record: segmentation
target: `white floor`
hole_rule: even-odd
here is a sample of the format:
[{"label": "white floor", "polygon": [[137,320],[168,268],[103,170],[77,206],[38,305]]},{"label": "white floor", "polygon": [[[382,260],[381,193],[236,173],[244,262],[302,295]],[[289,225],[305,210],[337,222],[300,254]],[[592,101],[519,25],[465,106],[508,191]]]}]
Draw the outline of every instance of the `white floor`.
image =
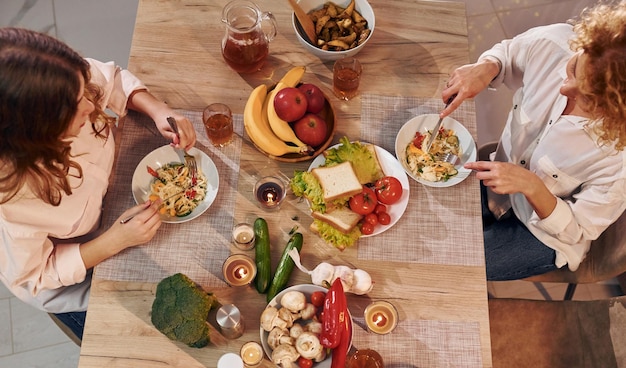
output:
[{"label": "white floor", "polygon": [[[121,66],[127,66],[137,4],[138,0],[1,0],[0,5],[0,26],[16,26],[34,29],[60,38],[84,55],[105,61],[114,60]],[[0,284],[0,367],[21,368],[33,367],[62,368],[77,367],[79,348],[67,339],[45,314],[27,306],[13,296]],[[533,26],[565,21],[596,1],[590,0],[464,0],[467,5],[468,27],[470,39],[470,61],[475,61],[482,51],[501,39],[511,37]],[[480,144],[498,139],[508,109],[511,95],[506,91],[487,91],[476,97]],[[561,299],[565,291],[565,285],[553,284],[536,285],[522,281],[498,283],[489,283],[489,292],[496,297],[520,297],[536,299]],[[575,295],[576,300],[597,299],[615,295],[620,292],[614,282],[579,286]],[[271,11],[270,3],[266,2],[264,8]]]}]

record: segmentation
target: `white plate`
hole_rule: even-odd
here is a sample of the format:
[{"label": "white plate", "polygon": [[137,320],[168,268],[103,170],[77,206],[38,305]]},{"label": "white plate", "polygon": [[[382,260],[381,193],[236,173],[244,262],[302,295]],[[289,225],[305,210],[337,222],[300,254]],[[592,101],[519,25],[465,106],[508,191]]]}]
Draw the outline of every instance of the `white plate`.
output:
[{"label": "white plate", "polygon": [[[273,306],[280,310],[280,301],[283,295],[289,291],[301,291],[307,298],[307,302],[310,303],[310,296],[316,291],[320,291],[327,293],[328,289],[321,286],[310,284],[299,284],[287,288],[279,293],[269,302],[267,306]],[[271,357],[272,350],[267,341],[269,333],[260,326],[260,336],[261,344],[267,357]],[[312,364],[314,368],[329,368],[331,365],[331,354],[327,354],[326,359],[321,362]],[[353,323],[351,313],[347,312],[350,316],[350,322]],[[352,328],[352,340],[354,337],[354,328]],[[351,348],[352,341],[350,341],[350,346]]]},{"label": "white plate", "polygon": [[[155,170],[173,162],[183,162],[182,153],[179,155],[172,146],[165,145],[151,152],[141,160],[134,172],[132,180],[132,192],[136,203],[144,203],[148,198],[150,194],[150,185],[155,178],[147,172],[147,165]],[[216,167],[213,161],[203,152],[195,148],[191,148],[188,153],[196,158],[198,166],[207,179],[207,186],[205,198],[189,215],[182,217],[175,217],[164,215],[162,217],[163,222],[170,223],[180,223],[189,221],[199,216],[209,208],[215,199],[218,191],[219,183],[219,175]]]},{"label": "white plate", "polygon": [[[391,205],[386,205],[391,221],[388,225],[376,225],[372,234],[366,235],[361,235],[361,237],[368,237],[377,235],[382,233],[393,226],[401,217],[404,213],[408,204],[410,188],[408,179],[404,169],[391,153],[378,146],[374,147],[383,171],[386,176],[392,176],[397,178],[402,184],[403,192],[399,201]],[[308,171],[325,164],[325,158],[323,154],[320,154],[314,159],[309,167]],[[342,144],[336,144],[327,149],[336,148]]]},{"label": "white plate", "polygon": [[477,152],[475,143],[473,138],[469,132],[461,123],[454,119],[449,117],[444,118],[442,125],[445,129],[453,129],[459,139],[461,151],[460,162],[456,166],[458,174],[447,181],[433,182],[419,178],[412,173],[406,162],[406,147],[415,137],[417,131],[424,133],[434,128],[439,118],[438,114],[426,114],[417,116],[411,119],[401,127],[396,137],[395,146],[396,157],[402,166],[404,170],[411,178],[424,185],[434,187],[447,187],[455,185],[461,182],[470,175],[471,171],[462,167],[464,163],[476,161]]}]

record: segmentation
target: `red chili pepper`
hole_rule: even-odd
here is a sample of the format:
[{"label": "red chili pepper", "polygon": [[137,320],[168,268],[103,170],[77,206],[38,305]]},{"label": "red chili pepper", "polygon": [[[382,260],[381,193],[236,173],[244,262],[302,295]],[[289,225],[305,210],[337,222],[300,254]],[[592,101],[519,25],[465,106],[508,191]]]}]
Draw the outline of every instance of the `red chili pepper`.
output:
[{"label": "red chili pepper", "polygon": [[415,137],[413,141],[413,145],[418,148],[421,148],[422,143],[425,137],[425,136],[420,133],[421,132],[416,132],[415,135]]},{"label": "red chili pepper", "polygon": [[185,192],[185,196],[189,199],[191,199],[195,198],[197,192],[196,191],[192,189],[193,190],[189,190]]},{"label": "red chili pepper", "polygon": [[347,356],[350,346],[350,342],[352,335],[352,324],[346,307],[344,311],[346,317],[343,322],[343,326],[340,341],[337,347],[333,349],[332,354],[331,368],[344,368],[346,363]]},{"label": "red chili pepper", "polygon": [[342,332],[344,328],[345,320],[349,318],[347,311],[347,302],[341,281],[338,277],[333,283],[327,293],[324,301],[323,312],[324,316],[322,324],[322,331],[320,335],[320,341],[323,346],[327,348],[334,348],[338,346],[342,339]]},{"label": "red chili pepper", "polygon": [[158,171],[156,171],[149,166],[147,166],[147,169],[148,173],[156,178],[159,178],[159,176],[157,172]]}]

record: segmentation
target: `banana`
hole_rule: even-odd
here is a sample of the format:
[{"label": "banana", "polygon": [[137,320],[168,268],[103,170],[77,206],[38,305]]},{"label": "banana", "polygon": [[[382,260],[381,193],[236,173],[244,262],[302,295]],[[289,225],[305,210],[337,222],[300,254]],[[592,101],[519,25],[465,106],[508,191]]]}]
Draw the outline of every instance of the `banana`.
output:
[{"label": "banana", "polygon": [[298,85],[302,78],[305,72],[306,68],[303,66],[297,66],[292,68],[280,79],[279,83],[283,83],[286,87],[294,87]]},{"label": "banana", "polygon": [[252,91],[245,106],[243,117],[245,129],[251,140],[264,152],[272,156],[281,156],[290,153],[306,154],[308,152],[300,147],[288,145],[273,133],[267,120],[267,115],[263,113],[263,108],[264,102],[267,96],[267,85],[261,84]]},{"label": "banana", "polygon": [[307,145],[297,138],[289,123],[279,117],[274,108],[274,99],[278,92],[283,89],[289,87],[281,82],[279,82],[274,89],[268,94],[264,103],[264,110],[267,109],[267,118],[272,131],[283,141],[292,143],[299,147],[310,149]]}]

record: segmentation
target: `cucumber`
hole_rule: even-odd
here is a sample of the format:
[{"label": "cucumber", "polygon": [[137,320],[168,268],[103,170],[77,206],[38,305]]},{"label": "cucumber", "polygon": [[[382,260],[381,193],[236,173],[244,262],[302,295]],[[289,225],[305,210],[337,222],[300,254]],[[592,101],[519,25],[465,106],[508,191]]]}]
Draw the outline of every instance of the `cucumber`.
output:
[{"label": "cucumber", "polygon": [[303,235],[297,231],[291,237],[284,249],[278,264],[270,286],[267,293],[267,301],[268,303],[281,291],[285,288],[295,265],[294,261],[289,255],[290,250],[296,248],[300,253],[303,243]]},{"label": "cucumber", "polygon": [[268,225],[265,219],[261,218],[257,218],[254,223],[253,227],[255,235],[255,261],[257,268],[257,272],[255,280],[255,287],[259,293],[265,293],[269,286],[271,279],[271,264],[270,241]]}]

